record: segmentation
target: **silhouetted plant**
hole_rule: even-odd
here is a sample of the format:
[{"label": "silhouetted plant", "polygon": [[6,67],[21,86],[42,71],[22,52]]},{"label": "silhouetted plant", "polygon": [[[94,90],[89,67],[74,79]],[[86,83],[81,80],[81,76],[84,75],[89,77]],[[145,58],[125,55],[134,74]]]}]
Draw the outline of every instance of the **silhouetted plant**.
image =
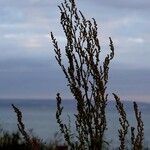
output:
[{"label": "silhouetted plant", "polygon": [[116,101],[116,107],[118,111],[118,112],[120,115],[119,120],[121,127],[118,131],[119,133],[119,137],[120,145],[119,150],[125,150],[126,146],[126,136],[128,132],[129,124],[129,123],[126,116],[126,111],[124,109],[123,103],[121,102],[119,97],[115,94],[113,92],[114,97]]},{"label": "silhouetted plant", "polygon": [[17,116],[17,121],[18,121],[17,125],[20,132],[23,136],[26,142],[29,143],[30,143],[30,137],[28,133],[27,135],[27,132],[25,130],[25,126],[22,120],[22,113],[16,106],[12,104],[12,106]]},{"label": "silhouetted plant", "polygon": [[[15,144],[16,147],[15,148],[16,150],[20,150],[21,147],[21,150],[53,150],[67,150],[68,146],[64,144],[60,143],[63,140],[60,137],[60,135],[56,134],[55,133],[54,139],[49,142],[48,144],[44,143],[38,138],[34,136],[33,136],[26,131],[25,124],[23,123],[22,114],[21,110],[14,105],[12,103],[12,106],[17,116],[17,125],[20,132],[24,139],[25,143],[24,142],[22,143]],[[22,140],[19,133],[17,131],[17,134],[8,134],[7,133],[1,138],[0,139],[0,148],[5,147],[9,148],[8,147],[9,145],[10,149],[12,147],[14,142],[12,141],[18,141]],[[5,141],[3,145],[1,141]],[[16,140],[17,137],[20,139],[18,140]],[[18,136],[16,135],[19,135],[19,138]],[[58,139],[58,135],[59,137]],[[9,138],[9,142],[8,140]]]},{"label": "silhouetted plant", "polygon": [[6,131],[2,131],[0,135],[0,150],[27,150],[28,147],[26,145],[24,141],[23,141],[21,136],[19,132],[16,132],[10,133]]},{"label": "silhouetted plant", "polygon": [[136,129],[133,127],[131,127],[131,131],[132,135],[131,139],[132,143],[132,148],[133,150],[137,150],[137,149],[141,150],[145,147],[143,146],[144,134],[144,124],[141,117],[141,113],[138,108],[138,104],[137,106],[136,102],[134,102],[134,110],[136,118],[137,124],[137,128],[136,126],[137,131],[137,135],[135,136],[134,130]]},{"label": "silhouetted plant", "polygon": [[[91,21],[86,19],[82,13],[78,11],[74,0],[65,0],[59,7],[61,15],[60,22],[66,37],[65,55],[68,62],[66,66],[62,60],[62,50],[59,48],[58,43],[51,31],[51,36],[54,48],[55,53],[55,57],[64,74],[67,79],[70,90],[76,102],[77,106],[77,112],[75,115],[76,119],[75,123],[76,131],[76,135],[74,135],[68,126],[63,122],[61,118],[63,107],[61,104],[62,100],[60,94],[61,93],[57,93],[57,106],[56,119],[67,143],[72,150],[86,150],[84,149],[93,150],[100,150],[103,148],[103,144],[107,143],[104,139],[104,134],[107,129],[106,110],[108,95],[106,91],[107,87],[109,71],[109,65],[114,56],[114,47],[111,38],[109,38],[110,42],[110,53],[105,58],[102,64],[100,64],[100,57],[101,49],[98,37],[97,28],[97,24],[95,20]],[[120,144],[119,149],[122,150],[126,149],[126,136],[128,133],[129,123],[126,116],[126,112],[122,103],[117,95],[113,94],[116,101],[116,107],[120,116],[119,120],[121,127],[118,131],[119,131],[119,138]],[[134,129],[135,128],[131,127],[131,135],[132,149],[141,150],[142,148],[144,132],[143,123],[141,119],[141,113],[138,109],[137,105],[134,101],[134,109],[137,122],[137,136],[135,137]]]},{"label": "silhouetted plant", "polygon": [[28,149],[35,150],[40,150],[40,143],[39,139],[38,139],[34,137],[30,137],[30,136],[27,132],[25,128],[25,126],[22,119],[22,113],[16,106],[12,104],[12,106],[17,116],[18,125],[17,123],[17,125],[20,132],[22,136],[23,136],[27,146],[28,146]]},{"label": "silhouetted plant", "polygon": [[61,131],[64,135],[65,139],[70,147],[73,149],[93,149],[91,150],[101,149],[104,142],[104,134],[107,126],[106,119],[105,109],[107,104],[107,99],[108,95],[106,91],[108,79],[109,63],[113,59],[114,55],[114,49],[112,39],[110,38],[110,54],[107,55],[101,67],[100,62],[100,54],[101,50],[99,40],[98,41],[97,24],[94,18],[93,21],[87,20],[81,12],[82,11],[78,11],[74,0],[64,1],[59,7],[61,14],[61,23],[66,37],[67,43],[65,47],[66,58],[68,59],[68,65],[70,66],[65,66],[62,61],[62,53],[58,45],[56,40],[51,32],[51,37],[53,42],[55,54],[56,54],[55,58],[63,71],[68,81],[68,85],[77,103],[77,109],[76,120],[75,125],[76,123],[77,139],[75,143],[71,137],[72,133],[69,130],[66,124],[63,124],[60,117],[62,113],[63,108],[61,105],[61,98],[59,92],[57,95],[57,111],[56,115],[57,121],[60,126]]},{"label": "silhouetted plant", "polygon": [[[133,102],[134,109],[136,121],[137,121],[137,134],[135,137],[135,133],[134,131],[135,129],[136,128],[131,126],[131,146],[132,150],[141,150],[145,147],[143,146],[144,136],[144,125],[141,117],[141,113],[138,108],[138,106],[136,102]],[[120,115],[119,120],[121,127],[122,128],[118,130],[119,134],[119,138],[120,144],[119,148],[120,150],[124,150],[127,149],[126,136],[130,131],[128,130],[129,126],[130,126],[126,116],[126,112],[125,112],[123,103],[121,102],[119,97],[115,94],[113,92],[114,97],[116,101],[116,107],[118,111],[118,112]]]}]

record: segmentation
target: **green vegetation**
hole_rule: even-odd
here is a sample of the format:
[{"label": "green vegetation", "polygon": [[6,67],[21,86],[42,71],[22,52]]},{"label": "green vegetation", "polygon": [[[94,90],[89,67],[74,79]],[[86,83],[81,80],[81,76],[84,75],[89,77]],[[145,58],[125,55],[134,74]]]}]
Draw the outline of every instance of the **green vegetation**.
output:
[{"label": "green vegetation", "polygon": [[[101,48],[100,43],[98,37],[97,29],[97,24],[94,18],[92,21],[86,19],[84,15],[77,8],[74,0],[65,0],[59,7],[61,15],[60,22],[63,28],[66,38],[65,55],[68,62],[66,66],[63,64],[62,51],[59,46],[52,32],[51,35],[55,53],[55,57],[65,76],[68,82],[68,86],[76,102],[76,108],[77,112],[75,115],[75,127],[76,133],[72,132],[70,125],[65,124],[61,118],[63,110],[63,106],[61,105],[62,99],[59,92],[57,95],[57,103],[56,120],[60,127],[60,131],[64,137],[67,146],[59,146],[59,142],[56,140],[47,145],[45,144],[39,139],[29,134],[26,129],[22,119],[22,114],[20,110],[13,104],[12,106],[17,116],[18,123],[17,124],[19,133],[8,134],[7,132],[3,132],[0,137],[0,149],[21,149],[38,150],[47,149],[52,150],[57,149],[64,150],[68,149],[73,150],[95,150],[110,149],[109,144],[105,135],[106,130],[108,130],[107,125],[108,125],[106,113],[108,100],[107,85],[109,77],[109,71],[110,63],[114,57],[114,49],[113,42],[111,38],[109,38],[110,53],[105,57],[104,61],[100,60]],[[135,101],[133,104],[133,109],[137,123],[137,127],[132,127],[129,122],[127,118],[126,112],[123,104],[118,96],[114,92],[113,94],[114,98],[116,102],[116,108],[120,117],[119,116],[120,129],[118,129],[118,138],[120,143],[117,149],[122,150],[128,149],[137,150],[144,150],[143,140],[144,142],[144,125],[141,116],[141,114]],[[127,143],[127,135],[131,136],[130,137],[129,141],[131,142]]]}]

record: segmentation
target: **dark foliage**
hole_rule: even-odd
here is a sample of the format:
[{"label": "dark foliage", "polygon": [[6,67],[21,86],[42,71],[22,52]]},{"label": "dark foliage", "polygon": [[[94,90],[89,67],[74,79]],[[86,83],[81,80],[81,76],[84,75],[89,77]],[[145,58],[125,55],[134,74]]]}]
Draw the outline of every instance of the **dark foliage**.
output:
[{"label": "dark foliage", "polygon": [[[61,130],[67,143],[72,150],[101,150],[106,142],[104,136],[107,129],[106,107],[108,99],[107,88],[108,79],[110,62],[114,57],[114,47],[111,38],[109,38],[110,42],[110,53],[105,58],[102,63],[100,59],[101,49],[97,31],[97,24],[94,18],[92,21],[85,18],[81,11],[78,11],[74,0],[65,0],[59,7],[61,16],[60,20],[66,39],[66,45],[64,49],[66,58],[68,60],[68,64],[64,66],[62,55],[62,50],[59,48],[58,43],[51,31],[51,36],[54,48],[55,53],[55,57],[65,76],[68,82],[68,86],[76,102],[77,106],[77,114],[75,114],[76,119],[75,124],[76,130],[76,134],[73,134],[69,126],[66,125],[61,119],[63,108],[61,105],[62,97],[61,99],[60,93],[57,93],[57,107],[56,118]],[[126,116],[126,112],[122,103],[117,95],[113,94],[116,101],[116,107],[120,116],[119,120],[121,127],[118,131],[120,144],[119,149],[123,150],[127,148],[126,143],[126,136],[129,132],[128,128],[130,126]],[[137,149],[141,150],[143,146],[144,132],[143,123],[141,117],[141,113],[138,109],[137,105],[134,101],[134,109],[135,115],[137,122],[137,136],[135,136],[134,131],[135,127],[131,127],[131,137],[132,149]]]}]

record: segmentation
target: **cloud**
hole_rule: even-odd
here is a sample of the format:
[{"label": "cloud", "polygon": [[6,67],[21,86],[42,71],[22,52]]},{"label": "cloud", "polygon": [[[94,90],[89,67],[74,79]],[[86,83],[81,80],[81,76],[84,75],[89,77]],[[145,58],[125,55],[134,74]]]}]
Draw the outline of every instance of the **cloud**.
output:
[{"label": "cloud", "polygon": [[10,3],[12,7],[24,7],[22,8],[27,7],[32,7],[30,6],[35,7],[40,7],[41,6],[42,7],[50,5],[53,5],[57,3],[57,0],[56,1],[52,0],[51,1],[47,0],[42,0],[44,1],[38,0],[29,0],[23,1],[13,0],[13,4],[11,0],[1,0],[0,2],[0,6],[3,7],[11,6],[10,5]]},{"label": "cloud", "polygon": [[146,11],[145,10],[149,11],[150,2],[147,0],[142,0],[144,1],[138,0],[131,0],[133,1],[128,0],[124,1],[116,0],[115,1],[103,0],[99,1],[97,0],[97,3],[101,4],[102,6],[104,5],[106,7],[110,7],[120,9],[136,10],[140,10],[144,11],[142,10]]},{"label": "cloud", "polygon": [[11,41],[13,40],[19,42],[23,47],[28,48],[40,48],[44,46],[42,45],[46,42],[43,42],[46,40],[47,42],[49,37],[48,34],[32,34],[34,35],[28,34],[22,34],[24,33],[16,34],[12,33],[10,34],[4,34],[3,37],[8,40],[12,40]]},{"label": "cloud", "polygon": [[[148,97],[149,93],[148,95],[150,86],[148,82],[144,82],[150,80],[149,76],[150,74],[150,70],[144,69],[134,69],[134,70],[126,68],[123,68],[123,65],[122,68],[123,69],[111,69],[111,73],[109,77],[110,77],[109,86],[109,91],[113,91],[114,92],[119,93],[119,95],[121,95],[123,99],[128,100],[140,101],[145,100],[143,101],[147,101],[149,100],[145,98]],[[142,98],[143,96],[143,100]]]},{"label": "cloud", "polygon": [[128,38],[128,41],[133,43],[142,44],[144,43],[144,39],[142,38]]},{"label": "cloud", "polygon": [[[21,59],[13,59],[5,61],[6,60],[0,60],[0,78],[1,82],[0,87],[0,97],[3,98],[54,98],[56,94],[57,90],[58,91],[62,93],[66,92],[66,88],[64,79],[65,77],[64,76],[58,67],[58,65],[56,69],[53,64],[56,64],[56,61],[53,59],[40,59],[40,60],[28,58],[23,59],[19,58]],[[69,92],[66,93],[69,95]]]},{"label": "cloud", "polygon": [[[54,53],[53,48],[49,34],[52,30],[58,41],[61,48],[64,47],[66,40],[63,31],[59,22],[59,11],[57,6],[61,2],[58,0],[25,0],[27,1],[19,0],[0,0],[0,16],[1,14],[0,23],[0,68],[0,90],[1,88],[0,97],[8,96],[13,97],[17,96],[24,97],[45,96],[46,97],[51,96],[55,97],[56,90],[58,89],[64,93],[66,93],[66,97],[69,97],[69,91],[65,92],[66,88],[63,74],[61,73],[60,69],[57,70],[58,66],[54,58]],[[98,24],[100,41],[102,46],[102,53],[106,53],[109,52],[109,42],[108,37],[111,36],[115,45],[115,58],[112,66],[114,69],[118,69],[118,75],[116,75],[112,82],[116,85],[116,89],[120,89],[123,95],[131,91],[130,95],[135,95],[135,93],[139,91],[137,84],[139,79],[143,83],[140,83],[144,89],[145,92],[141,93],[141,95],[149,95],[146,87],[149,88],[148,84],[143,81],[148,80],[149,80],[147,71],[150,69],[149,56],[150,56],[149,47],[150,32],[149,28],[150,24],[149,16],[150,8],[149,10],[150,1],[144,0],[121,1],[119,0],[112,1],[108,0],[85,0],[81,1],[77,0],[78,5],[87,18],[95,18]],[[139,71],[132,74],[132,70],[137,70]],[[127,73],[121,70],[123,67]],[[143,71],[143,74],[139,73]],[[122,71],[124,75],[121,74]]]}]

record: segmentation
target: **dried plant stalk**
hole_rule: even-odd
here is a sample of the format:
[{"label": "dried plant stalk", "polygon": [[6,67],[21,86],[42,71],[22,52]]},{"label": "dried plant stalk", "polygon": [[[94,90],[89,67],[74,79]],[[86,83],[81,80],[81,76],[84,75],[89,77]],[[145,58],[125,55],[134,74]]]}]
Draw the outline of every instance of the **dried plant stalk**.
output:
[{"label": "dried plant stalk", "polygon": [[40,147],[38,139],[37,139],[30,137],[30,136],[26,131],[25,126],[22,119],[22,113],[16,106],[12,104],[12,106],[17,116],[18,125],[17,123],[17,125],[19,130],[23,137],[26,142],[27,145],[29,149],[34,150],[40,150]]},{"label": "dried plant stalk", "polygon": [[136,102],[133,102],[135,115],[137,123],[137,129],[136,127],[137,131],[137,135],[135,137],[135,132],[134,134],[135,128],[133,127],[131,127],[131,131],[132,135],[131,139],[132,143],[132,149],[134,150],[138,150],[136,149],[141,150],[143,149],[144,133],[144,124],[142,120],[141,114],[141,110],[140,112],[138,106]]},{"label": "dried plant stalk", "polygon": [[126,136],[128,132],[129,124],[129,123],[126,116],[126,112],[125,112],[123,103],[121,102],[119,97],[115,94],[113,92],[114,97],[116,101],[116,107],[118,111],[118,112],[120,115],[119,120],[121,127],[118,131],[119,133],[119,139],[120,143],[119,150],[125,150],[126,148]]},{"label": "dried plant stalk", "polygon": [[91,21],[86,19],[82,13],[78,11],[74,0],[65,0],[59,7],[61,15],[60,22],[63,28],[66,38],[67,42],[65,47],[65,51],[66,57],[68,61],[68,66],[63,64],[62,59],[62,51],[59,47],[57,42],[52,32],[51,35],[55,53],[55,57],[58,63],[65,75],[67,79],[69,88],[75,99],[77,103],[77,107],[76,122],[77,139],[74,143],[70,137],[71,134],[68,129],[67,125],[63,124],[61,120],[61,115],[63,107],[61,105],[61,98],[59,92],[57,95],[57,111],[56,115],[57,121],[64,136],[69,146],[73,149],[84,149],[101,150],[104,142],[104,134],[107,126],[105,108],[106,110],[107,100],[108,95],[106,92],[108,77],[109,65],[114,56],[114,49],[112,40],[109,37],[110,43],[110,54],[107,55],[102,65],[100,65],[100,54],[101,50],[97,30],[97,24],[95,20]]},{"label": "dried plant stalk", "polygon": [[[138,108],[138,106],[136,102],[133,102],[135,116],[137,123],[137,134],[135,137],[135,127],[131,127],[131,144],[132,150],[141,150],[143,149],[144,133],[144,124],[142,120],[141,113]],[[119,120],[121,127],[122,128],[118,130],[119,134],[119,138],[120,144],[119,148],[120,150],[124,150],[127,149],[126,139],[126,135],[130,132],[128,131],[129,125],[129,123],[126,116],[126,112],[125,112],[123,104],[120,100],[120,99],[117,95],[113,93],[114,97],[116,101],[116,107],[118,111],[118,112],[120,115]]]},{"label": "dried plant stalk", "polygon": [[[59,48],[58,43],[54,36],[52,32],[51,33],[52,42],[54,47],[55,57],[65,76],[68,82],[68,86],[77,104],[77,112],[75,115],[76,119],[75,123],[77,132],[75,141],[73,139],[73,135],[70,129],[61,119],[62,112],[63,108],[61,105],[62,100],[59,92],[57,95],[57,105],[56,118],[61,130],[67,143],[72,150],[101,150],[105,141],[104,138],[105,131],[107,130],[106,109],[108,95],[106,91],[107,87],[109,70],[109,66],[111,61],[114,57],[114,47],[111,38],[109,38],[110,42],[110,53],[105,58],[101,65],[100,57],[101,49],[98,37],[97,26],[95,19],[91,21],[85,18],[81,11],[78,11],[74,0],[65,0],[59,7],[61,16],[60,21],[61,24],[66,37],[66,45],[64,49],[66,59],[68,60],[68,64],[66,66],[63,62],[62,54],[62,50]],[[120,116],[119,120],[121,127],[118,131],[119,135],[120,144],[119,149],[124,150],[127,148],[126,143],[126,137],[128,133],[129,124],[126,115],[123,104],[120,99],[116,94],[113,94],[116,101],[116,107]],[[142,147],[143,138],[144,132],[143,123],[141,119],[141,111],[140,113],[137,106],[134,102],[134,109],[137,122],[137,136],[135,137],[134,131],[134,127],[131,127],[131,141],[134,150],[138,147]]]},{"label": "dried plant stalk", "polygon": [[30,142],[30,137],[25,130],[25,126],[22,120],[22,113],[16,106],[12,104],[12,106],[17,116],[17,121],[18,121],[17,125],[20,132],[23,136],[25,141],[29,144]]}]

